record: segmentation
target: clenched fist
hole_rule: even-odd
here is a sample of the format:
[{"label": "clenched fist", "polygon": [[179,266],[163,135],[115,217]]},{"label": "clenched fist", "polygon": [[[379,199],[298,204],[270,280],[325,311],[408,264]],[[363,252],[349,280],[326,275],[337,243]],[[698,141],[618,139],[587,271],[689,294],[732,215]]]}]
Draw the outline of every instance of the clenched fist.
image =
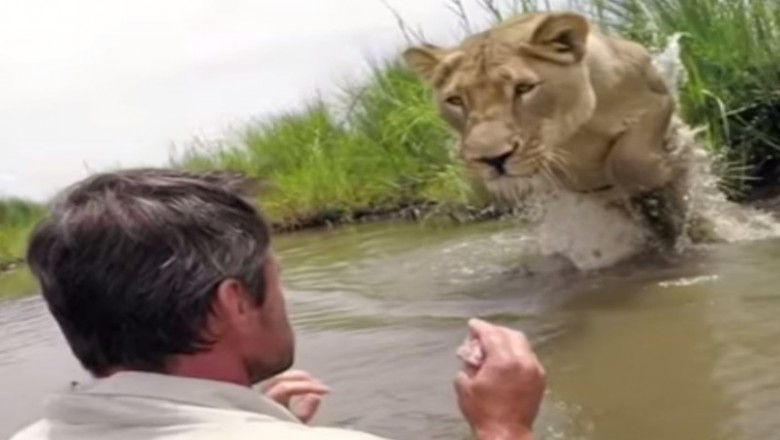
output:
[{"label": "clenched fist", "polygon": [[532,425],[538,413],[545,387],[545,372],[525,336],[520,332],[474,319],[469,322],[470,338],[478,343],[483,358],[478,365],[468,363],[454,381],[460,410],[470,425],[477,439],[482,440],[529,440],[533,438]]}]

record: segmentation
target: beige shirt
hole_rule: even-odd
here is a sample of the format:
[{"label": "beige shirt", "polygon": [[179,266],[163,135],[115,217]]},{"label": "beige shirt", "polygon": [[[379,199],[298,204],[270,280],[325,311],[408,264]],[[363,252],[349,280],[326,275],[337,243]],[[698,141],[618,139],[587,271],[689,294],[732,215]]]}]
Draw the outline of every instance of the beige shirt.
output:
[{"label": "beige shirt", "polygon": [[17,433],[11,440],[154,440],[204,440],[208,439],[271,440],[383,440],[378,437],[350,430],[308,426],[301,423],[285,408],[252,389],[228,383],[139,372],[122,372],[105,379],[98,380],[70,391],[52,395],[46,405],[44,419]]}]

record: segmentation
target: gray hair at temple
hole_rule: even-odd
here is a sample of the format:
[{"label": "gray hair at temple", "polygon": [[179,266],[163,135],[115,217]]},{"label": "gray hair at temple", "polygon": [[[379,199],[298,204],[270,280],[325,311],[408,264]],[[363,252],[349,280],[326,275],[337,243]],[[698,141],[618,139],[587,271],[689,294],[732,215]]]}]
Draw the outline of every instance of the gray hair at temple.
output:
[{"label": "gray hair at temple", "polygon": [[95,174],[67,188],[51,204],[48,216],[39,223],[30,238],[27,259],[32,272],[39,282],[43,296],[75,355],[85,368],[97,376],[108,374],[114,367],[151,371],[164,371],[169,356],[199,352],[211,343],[206,327],[217,285],[227,278],[240,280],[258,303],[262,304],[266,290],[263,267],[270,244],[270,227],[253,203],[252,181],[230,173],[200,173],[163,169],[145,168]]}]

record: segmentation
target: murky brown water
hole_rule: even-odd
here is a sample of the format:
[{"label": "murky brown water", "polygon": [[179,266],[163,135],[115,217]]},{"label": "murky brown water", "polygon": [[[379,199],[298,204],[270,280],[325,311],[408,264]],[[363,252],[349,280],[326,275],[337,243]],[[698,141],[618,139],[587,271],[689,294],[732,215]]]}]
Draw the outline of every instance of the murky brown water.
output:
[{"label": "murky brown water", "polygon": [[[525,330],[536,344],[549,375],[550,386],[537,427],[541,439],[642,440],[780,439],[780,240],[716,247],[670,262],[649,262],[587,277],[560,274],[529,276],[519,268],[532,243],[516,228],[493,224],[454,228],[376,225],[284,237],[278,241],[291,310],[298,335],[298,367],[310,370],[334,389],[316,423],[350,425],[395,439],[427,438],[434,439],[468,438],[454,402],[450,381],[459,366],[453,354],[464,335],[467,318],[479,316]],[[85,377],[72,357],[38,297],[29,297],[0,303],[0,439],[39,416],[39,404],[45,392]],[[0,293],[33,289],[23,274],[0,277]]]}]

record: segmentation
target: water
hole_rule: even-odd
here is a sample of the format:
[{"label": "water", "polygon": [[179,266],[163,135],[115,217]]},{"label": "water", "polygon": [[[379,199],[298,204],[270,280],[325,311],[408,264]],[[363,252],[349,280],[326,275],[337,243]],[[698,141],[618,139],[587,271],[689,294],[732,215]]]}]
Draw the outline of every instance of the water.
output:
[{"label": "water", "polygon": [[[526,331],[536,346],[549,374],[549,387],[537,427],[540,439],[663,440],[763,440],[780,437],[780,305],[779,281],[780,240],[702,247],[669,261],[648,261],[589,275],[555,272],[530,274],[521,265],[532,260],[535,241],[513,224],[486,223],[457,228],[381,224],[281,237],[277,243],[298,343],[297,367],[307,369],[334,388],[315,423],[348,425],[396,439],[417,438],[444,439],[469,438],[458,413],[450,383],[459,365],[453,353],[465,335],[467,319],[476,315]],[[7,438],[14,430],[38,417],[44,393],[84,378],[40,300],[35,296],[0,303],[0,405],[0,438]],[[0,291],[33,289],[24,275],[0,278]]]}]

